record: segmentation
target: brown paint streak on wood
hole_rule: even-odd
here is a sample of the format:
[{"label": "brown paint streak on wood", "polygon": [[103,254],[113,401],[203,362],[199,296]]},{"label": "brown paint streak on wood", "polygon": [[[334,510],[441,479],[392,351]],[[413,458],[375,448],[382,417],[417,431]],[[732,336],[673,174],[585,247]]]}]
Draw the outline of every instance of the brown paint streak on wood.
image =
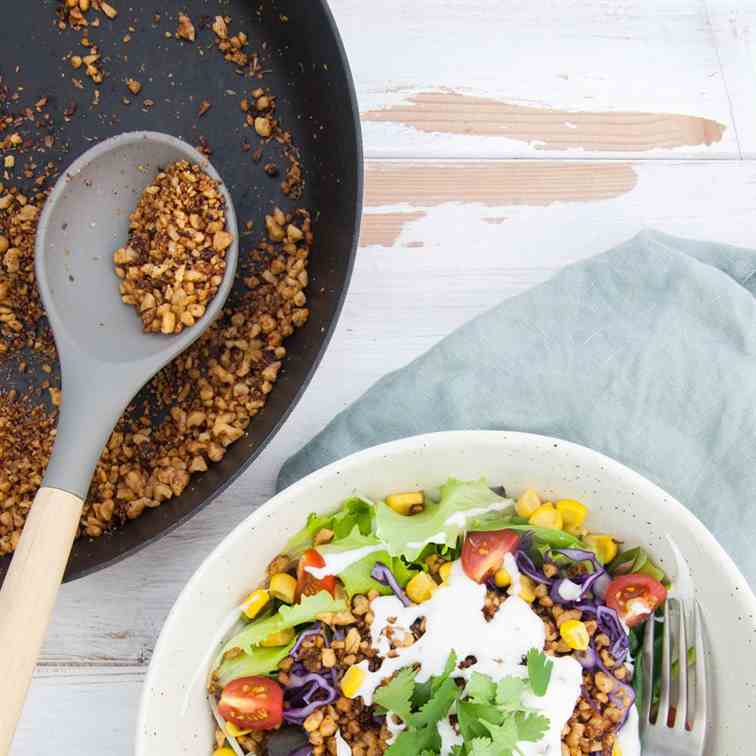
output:
[{"label": "brown paint streak on wood", "polygon": [[573,112],[511,104],[490,98],[476,97],[450,91],[420,93],[409,98],[409,103],[366,112],[361,116],[364,121],[401,123],[422,132],[460,134],[480,136],[503,136],[517,141],[532,142],[537,149],[550,150],[581,148],[597,151],[644,151],[656,148],[709,145],[720,141],[726,128],[724,124],[702,117],[670,113],[630,112]]},{"label": "brown paint streak on wood", "polygon": [[[478,203],[490,207],[517,205],[545,206],[557,202],[595,201],[610,199],[631,191],[637,183],[637,174],[629,162],[563,162],[518,160],[512,161],[433,163],[385,162],[368,162],[366,174],[365,207],[377,207],[404,204],[420,209],[447,203]],[[363,218],[363,239],[379,238],[385,241],[396,241],[404,222],[418,219],[418,213],[393,211],[382,214],[366,214]]]},{"label": "brown paint streak on wood", "polygon": [[363,215],[361,227],[360,242],[360,247],[372,246],[393,247],[400,235],[404,225],[423,217],[427,214],[421,211],[412,212],[371,213]]}]

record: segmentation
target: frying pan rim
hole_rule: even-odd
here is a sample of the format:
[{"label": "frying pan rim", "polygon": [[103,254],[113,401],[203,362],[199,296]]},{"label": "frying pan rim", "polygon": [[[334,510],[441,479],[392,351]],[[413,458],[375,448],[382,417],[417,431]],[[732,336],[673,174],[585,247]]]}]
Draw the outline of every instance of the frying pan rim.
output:
[{"label": "frying pan rim", "polygon": [[[351,112],[356,155],[354,179],[355,188],[351,222],[352,239],[346,264],[343,285],[334,300],[334,308],[330,323],[322,333],[320,346],[311,363],[288,405],[266,436],[260,441],[238,467],[216,486],[211,495],[207,496],[189,511],[175,517],[154,534],[136,541],[121,552],[96,563],[79,568],[67,569],[63,579],[64,584],[100,571],[130,557],[154,542],[164,537],[196,515],[219,497],[257,458],[281,429],[309,385],[329,345],[338,322],[349,290],[358,247],[362,215],[364,188],[364,164],[363,143],[359,110],[355,84],[343,41],[327,0],[317,0],[323,19],[335,45],[334,52],[339,59],[345,75],[346,93]],[[9,562],[11,554],[0,559],[0,567]],[[5,571],[0,568],[0,586]]]}]

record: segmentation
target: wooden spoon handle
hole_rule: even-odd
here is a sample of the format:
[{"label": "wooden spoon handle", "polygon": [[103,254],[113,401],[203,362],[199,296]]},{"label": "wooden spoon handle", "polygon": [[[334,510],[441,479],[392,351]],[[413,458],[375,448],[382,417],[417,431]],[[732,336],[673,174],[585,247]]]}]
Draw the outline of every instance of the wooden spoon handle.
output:
[{"label": "wooden spoon handle", "polygon": [[44,487],[38,490],[0,593],[0,710],[0,755],[5,756],[9,753],[16,726],[46,632],[80,518],[83,502],[79,497],[59,489]]}]

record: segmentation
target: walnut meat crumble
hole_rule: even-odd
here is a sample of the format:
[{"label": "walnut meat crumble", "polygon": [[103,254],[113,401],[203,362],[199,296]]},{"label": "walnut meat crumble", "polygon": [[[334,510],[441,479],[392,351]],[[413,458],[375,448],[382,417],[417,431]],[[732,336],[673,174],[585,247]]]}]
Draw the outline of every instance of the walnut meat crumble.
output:
[{"label": "walnut meat crumble", "polygon": [[226,252],[233,242],[233,236],[228,232],[224,198],[216,182],[197,165],[192,165],[185,161],[177,161],[163,170],[145,190],[130,218],[129,239],[127,245],[118,249],[114,254],[115,272],[122,281],[120,288],[123,302],[136,307],[147,333],[177,334],[203,316],[210,301],[216,294],[224,276]]}]

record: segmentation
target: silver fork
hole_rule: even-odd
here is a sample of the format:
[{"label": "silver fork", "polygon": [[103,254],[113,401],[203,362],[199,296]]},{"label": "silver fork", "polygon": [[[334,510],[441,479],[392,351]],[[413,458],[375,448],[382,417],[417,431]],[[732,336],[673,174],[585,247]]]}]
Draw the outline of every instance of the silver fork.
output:
[{"label": "silver fork", "polygon": [[[665,603],[662,645],[660,701],[655,719],[651,722],[654,654],[654,638],[658,622],[652,618],[647,622],[642,656],[644,673],[643,698],[640,714],[640,724],[644,756],[704,756],[707,721],[707,652],[700,606],[694,601],[692,608],[687,601],[671,597]],[[692,639],[695,650],[695,663],[689,675],[688,649]],[[678,654],[677,674],[673,675],[672,662],[673,647]],[[677,606],[678,612],[671,612],[673,602]]]}]

